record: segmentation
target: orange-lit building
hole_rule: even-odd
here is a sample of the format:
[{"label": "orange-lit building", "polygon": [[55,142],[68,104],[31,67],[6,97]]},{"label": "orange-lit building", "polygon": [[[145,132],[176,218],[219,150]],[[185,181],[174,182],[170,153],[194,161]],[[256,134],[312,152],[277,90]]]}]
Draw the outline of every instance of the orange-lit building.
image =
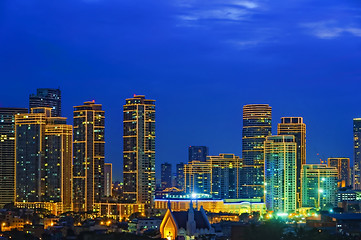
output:
[{"label": "orange-lit building", "polygon": [[337,168],[338,172],[338,187],[347,187],[351,185],[350,176],[351,178],[350,165],[350,159],[348,158],[328,158],[328,166]]}]

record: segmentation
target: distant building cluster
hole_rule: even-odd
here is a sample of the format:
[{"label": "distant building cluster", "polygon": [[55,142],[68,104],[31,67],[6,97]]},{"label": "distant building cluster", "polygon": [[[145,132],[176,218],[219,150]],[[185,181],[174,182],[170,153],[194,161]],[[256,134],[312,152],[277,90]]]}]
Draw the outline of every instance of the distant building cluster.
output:
[{"label": "distant building cluster", "polygon": [[[170,161],[161,163],[160,179],[156,182],[155,147],[156,132],[155,125],[156,110],[155,100],[147,99],[142,95],[136,95],[125,100],[123,108],[123,182],[112,182],[112,164],[106,162],[105,155],[106,114],[101,104],[89,101],[73,107],[73,125],[69,125],[61,113],[61,89],[38,89],[36,94],[29,95],[29,108],[0,108],[0,208],[11,203],[21,209],[45,209],[55,215],[71,212],[81,214],[104,216],[119,219],[126,219],[135,214],[146,216],[165,214],[162,224],[159,220],[148,220],[154,225],[156,221],[163,238],[174,239],[179,235],[186,238],[201,234],[214,234],[214,230],[205,219],[207,215],[212,216],[211,222],[216,222],[220,219],[238,219],[241,215],[257,212],[261,214],[273,213],[281,216],[314,209],[328,211],[338,207],[349,209],[361,204],[361,118],[354,118],[354,167],[350,167],[350,159],[345,157],[331,157],[319,164],[306,164],[306,125],[301,117],[282,117],[277,128],[277,135],[272,135],[272,108],[267,104],[252,104],[243,106],[242,157],[229,153],[211,155],[207,146],[188,146],[188,160],[177,164],[173,170]],[[144,223],[139,218],[136,222],[135,232],[142,231]],[[203,219],[202,224],[197,223],[197,219]],[[15,217],[14,224],[21,224]]]}]

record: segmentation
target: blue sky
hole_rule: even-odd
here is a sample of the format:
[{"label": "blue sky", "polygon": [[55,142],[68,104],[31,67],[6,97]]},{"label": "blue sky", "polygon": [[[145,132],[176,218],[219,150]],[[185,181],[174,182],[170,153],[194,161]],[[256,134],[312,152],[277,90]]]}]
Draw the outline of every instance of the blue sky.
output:
[{"label": "blue sky", "polygon": [[122,162],[122,107],[124,99],[135,94],[142,94],[157,100],[157,166],[166,161],[174,163],[187,160],[187,146],[192,145],[208,145],[211,154],[230,153],[241,155],[241,141],[242,105],[252,103],[269,103],[273,108],[273,133],[281,116],[302,116],[307,126],[307,163],[318,162],[317,152],[323,158],[340,156],[352,158],[352,117],[361,117],[361,2],[357,0],[332,0],[326,1],[306,0],[274,1],[208,0],[66,0],[59,1],[29,0],[2,0],[0,4],[0,70],[1,88],[0,107],[23,107],[28,105],[28,95],[40,87],[60,87],[63,93],[63,113],[71,119],[73,106],[91,99],[101,103],[106,111],[106,161],[114,163],[114,176],[120,179]]}]

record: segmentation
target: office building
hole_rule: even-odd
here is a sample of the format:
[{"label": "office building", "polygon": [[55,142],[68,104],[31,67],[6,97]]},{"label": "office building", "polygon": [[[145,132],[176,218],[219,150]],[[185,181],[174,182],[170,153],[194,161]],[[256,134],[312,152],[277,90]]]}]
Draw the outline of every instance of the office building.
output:
[{"label": "office building", "polygon": [[165,163],[161,164],[161,186],[162,190],[166,189],[167,188],[171,188],[172,186],[172,165],[169,163]]},{"label": "office building", "polygon": [[58,117],[51,117],[51,108],[33,108],[30,113],[24,113],[15,116],[16,150],[16,202],[26,204],[30,207],[31,204],[36,205],[43,203],[51,203],[49,208],[56,208],[58,212],[72,211],[72,126],[66,124],[66,118]]},{"label": "office building", "polygon": [[110,163],[105,163],[104,166],[104,195],[110,197],[108,196],[112,196],[112,164]]},{"label": "office building", "polygon": [[29,97],[29,109],[43,107],[51,108],[52,117],[60,117],[61,115],[61,93],[60,89],[42,88],[38,89],[36,94],[31,94]]},{"label": "office building", "polygon": [[185,190],[186,193],[191,194],[210,194],[211,192],[211,165],[209,162],[193,161],[186,164],[184,166]]},{"label": "office building", "polygon": [[354,150],[354,159],[353,180],[353,188],[356,190],[361,190],[361,118],[354,118],[353,121],[353,130]]},{"label": "office building", "polygon": [[84,105],[74,106],[73,117],[74,130],[73,147],[74,152],[73,161],[73,178],[74,176],[73,193],[74,197],[73,201],[74,211],[93,211],[95,203],[99,202],[104,195],[104,166],[105,148],[104,150],[105,141],[104,137],[105,131],[105,113],[102,109],[102,105],[91,102],[84,102]]},{"label": "office building", "polygon": [[276,136],[267,136],[264,147],[265,159],[265,202],[268,210],[280,213],[294,212],[297,207],[296,195],[297,183],[297,144],[293,135],[280,135]]},{"label": "office building", "polygon": [[338,172],[338,187],[347,187],[351,185],[350,178],[351,174],[350,169],[350,159],[348,158],[328,158],[328,166],[337,168]]},{"label": "office building", "polygon": [[267,136],[271,136],[272,126],[271,124],[272,120],[272,108],[267,104],[252,104],[243,106],[243,120],[242,143],[242,152],[243,164],[241,176],[241,198],[245,198],[249,199],[254,198],[264,198],[264,142]]},{"label": "office building", "polygon": [[301,189],[302,197],[302,207],[313,207],[323,209],[329,207],[337,207],[337,185],[338,173],[337,169],[333,167],[329,167],[325,164],[304,164],[302,168],[301,175],[302,182],[301,180],[302,191]]},{"label": "office building", "polygon": [[180,190],[184,190],[185,186],[184,169],[184,163],[182,162],[178,164],[176,164],[176,188],[178,188]]},{"label": "office building", "polygon": [[189,158],[188,161],[190,162],[194,161],[198,161],[205,162],[208,155],[208,147],[204,146],[189,146],[188,151]]},{"label": "office building", "polygon": [[124,131],[123,138],[123,170],[124,192],[124,197],[127,202],[135,202],[149,206],[153,205],[154,194],[155,190],[155,111],[155,100],[146,99],[144,95],[134,95],[133,98],[126,99],[126,103],[123,107],[123,127]]},{"label": "office building", "polygon": [[15,115],[22,113],[27,113],[28,109],[24,108],[0,108],[0,209],[7,203],[15,202]]},{"label": "office building", "polygon": [[240,171],[242,167],[242,159],[241,159],[233,154],[221,154],[218,156],[208,156],[206,162],[194,161],[184,165],[185,187],[186,191],[185,192],[189,194],[209,194],[216,199],[236,199],[240,198]]},{"label": "office building", "polygon": [[301,198],[300,199],[301,189],[301,173],[302,165],[307,163],[306,162],[306,124],[302,122],[304,121],[302,117],[282,117],[281,119],[281,123],[278,124],[278,135],[292,135],[295,137],[295,141],[297,145],[297,153],[296,155],[297,159],[296,164],[297,162],[297,198],[298,206],[300,206],[300,202]]}]

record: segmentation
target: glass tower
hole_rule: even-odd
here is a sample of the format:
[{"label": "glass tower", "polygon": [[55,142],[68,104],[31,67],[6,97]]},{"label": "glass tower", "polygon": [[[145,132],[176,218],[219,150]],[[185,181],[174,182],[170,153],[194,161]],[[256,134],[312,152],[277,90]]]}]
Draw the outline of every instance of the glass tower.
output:
[{"label": "glass tower", "polygon": [[58,117],[51,117],[51,108],[33,108],[30,113],[19,114],[15,116],[16,143],[16,202],[27,203],[36,203],[43,202],[58,203],[57,207],[59,212],[72,211],[72,126],[66,124],[66,118]]},{"label": "glass tower", "polygon": [[171,188],[172,186],[172,165],[169,163],[165,163],[161,164],[161,182],[162,188],[163,190],[167,188]]},{"label": "glass tower", "polygon": [[97,104],[94,102],[86,102],[82,105],[74,107],[73,118],[74,129],[73,148],[74,152],[73,161],[73,172],[74,182],[73,186],[74,204],[74,211],[94,211],[94,203],[100,202],[102,197],[104,196],[104,177],[105,137],[105,113],[102,109],[102,104]]},{"label": "glass tower", "polygon": [[46,107],[51,108],[52,116],[55,117],[60,117],[61,115],[61,93],[60,89],[42,88],[38,88],[36,94],[31,94],[29,97],[29,109],[40,107]]},{"label": "glass tower", "polygon": [[322,209],[326,207],[337,207],[337,185],[338,173],[337,169],[333,167],[329,167],[325,164],[303,164],[301,173],[302,183],[302,207],[313,207]]},{"label": "glass tower", "polygon": [[251,199],[253,198],[260,199],[264,197],[264,142],[267,136],[271,136],[272,127],[271,123],[272,119],[272,108],[267,104],[252,104],[243,106],[243,120],[242,143],[242,152],[243,164],[241,176],[241,198]]},{"label": "glass tower", "polygon": [[104,166],[104,187],[105,191],[104,195],[107,196],[112,196],[112,164],[110,163],[105,163]]},{"label": "glass tower", "polygon": [[182,162],[178,164],[176,164],[176,187],[181,190],[184,190],[185,183],[184,180],[185,182],[184,173],[184,163]]},{"label": "glass tower", "polygon": [[353,177],[353,188],[356,190],[361,190],[361,118],[354,118],[353,121],[353,126],[354,154],[354,162]]},{"label": "glass tower", "polygon": [[155,100],[146,99],[144,95],[134,95],[133,98],[126,99],[126,103],[123,107],[123,168],[124,193],[124,197],[127,202],[133,202],[145,204],[148,206],[152,206],[154,197],[155,187],[155,115],[156,111],[155,106]]},{"label": "glass tower", "polygon": [[338,187],[346,187],[350,186],[350,178],[351,174],[350,167],[350,159],[348,158],[328,158],[328,166],[337,168],[338,172]]},{"label": "glass tower", "polygon": [[204,146],[189,146],[188,150],[189,154],[189,158],[188,161],[190,162],[194,161],[198,161],[205,162],[208,155],[208,147]]},{"label": "glass tower", "polygon": [[15,115],[22,113],[27,113],[29,109],[23,108],[0,108],[0,209],[7,203],[15,202]]},{"label": "glass tower", "polygon": [[298,206],[300,206],[301,196],[300,198],[301,190],[301,173],[302,165],[307,163],[306,162],[306,124],[302,122],[304,121],[302,117],[282,117],[281,119],[281,123],[278,124],[278,135],[292,135],[295,137],[295,141],[297,144],[297,194],[297,198]]},{"label": "glass tower", "polygon": [[265,159],[265,201],[268,210],[281,213],[293,212],[297,209],[296,200],[296,193],[297,181],[296,172],[297,166],[296,162],[297,148],[297,144],[294,136],[286,135],[280,135],[276,136],[270,136],[266,138],[264,149]]}]

